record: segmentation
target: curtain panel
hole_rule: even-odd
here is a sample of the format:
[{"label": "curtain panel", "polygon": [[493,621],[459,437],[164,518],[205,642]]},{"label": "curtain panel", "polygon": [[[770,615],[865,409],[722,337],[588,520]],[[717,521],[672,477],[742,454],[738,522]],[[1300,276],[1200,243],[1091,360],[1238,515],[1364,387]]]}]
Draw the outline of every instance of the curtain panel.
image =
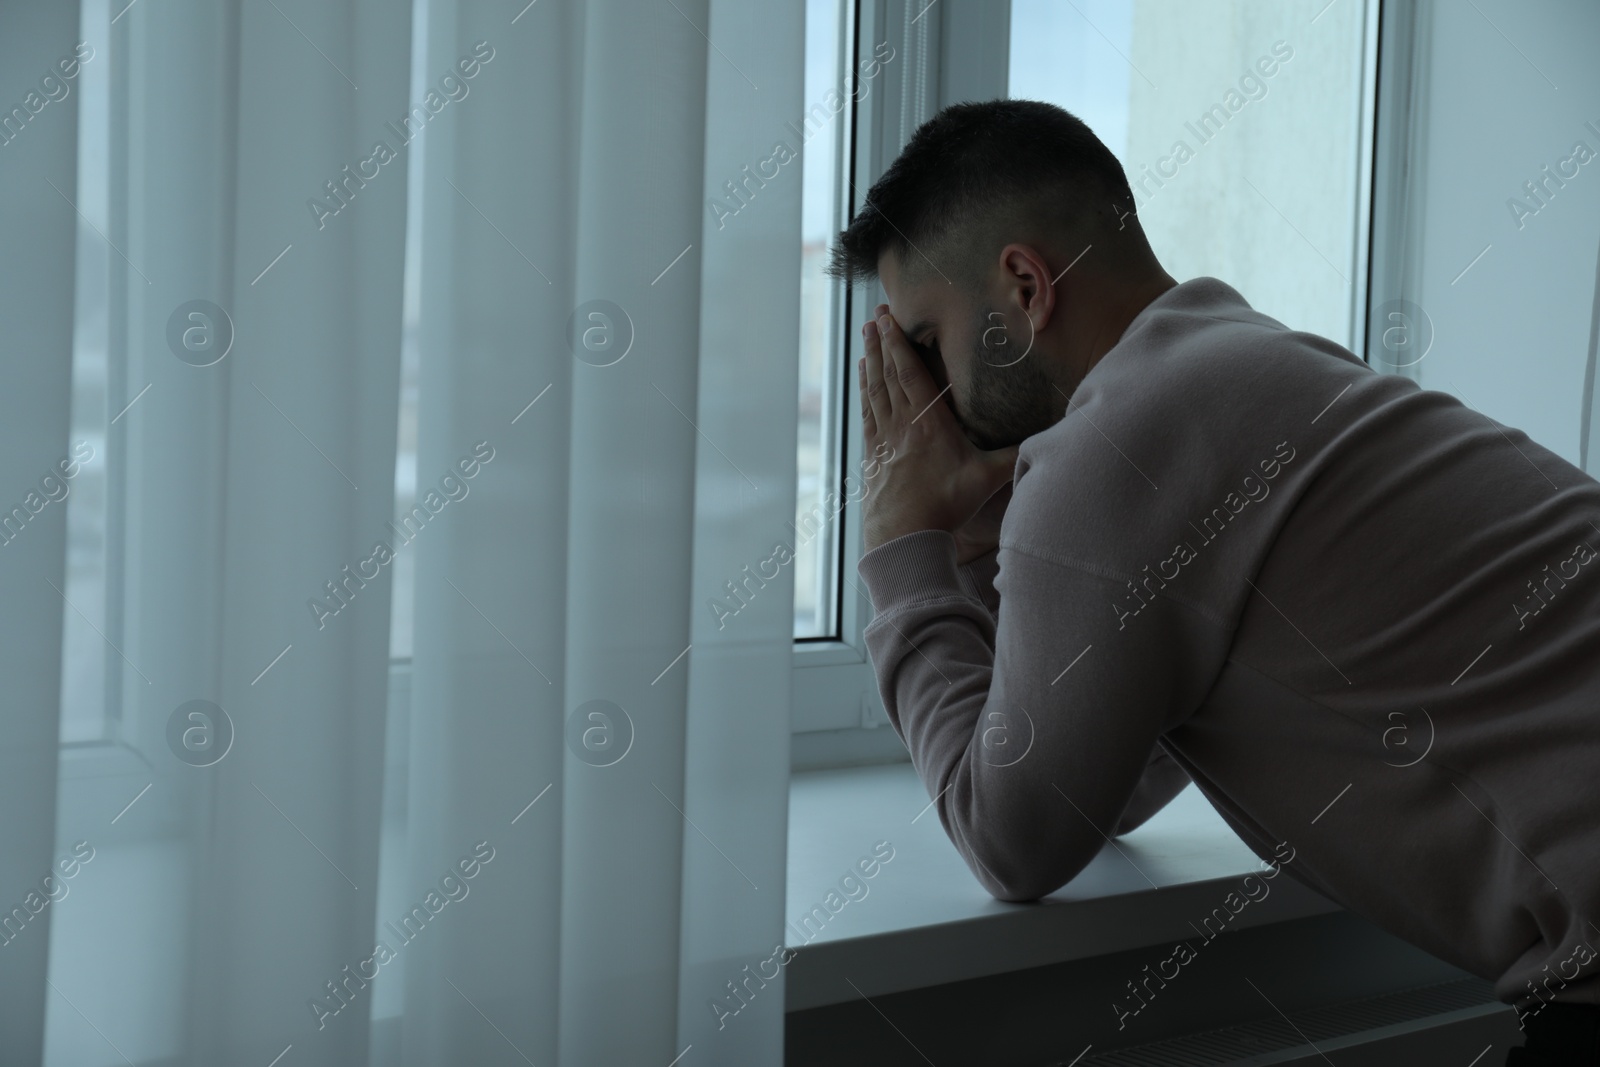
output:
[{"label": "curtain panel", "polygon": [[[780,139],[801,105],[803,8],[723,0],[415,0],[90,0],[0,8],[0,67],[29,120],[0,150],[5,322],[0,462],[7,501],[40,482],[89,421],[105,488],[103,605],[74,603],[64,506],[44,510],[0,550],[6,678],[0,901],[22,908],[0,945],[0,1059],[9,1064],[448,1064],[781,1063],[783,973],[749,981],[782,942],[793,590],[774,581],[727,627],[708,603],[783,536],[794,513],[800,208],[799,168],[747,189],[752,209],[722,220],[710,206]],[[92,623],[105,664],[104,739],[62,747],[63,624],[77,615]],[[27,84],[83,43],[108,84],[103,174],[79,167],[81,91],[32,111]],[[94,283],[73,255],[102,241],[107,253],[104,411],[73,410],[74,311]],[[397,446],[406,336],[416,358],[415,507],[397,509]],[[395,613],[411,616],[410,662],[390,662]],[[77,203],[104,182],[103,226]],[[411,604],[394,597],[400,566],[415,574]]]}]

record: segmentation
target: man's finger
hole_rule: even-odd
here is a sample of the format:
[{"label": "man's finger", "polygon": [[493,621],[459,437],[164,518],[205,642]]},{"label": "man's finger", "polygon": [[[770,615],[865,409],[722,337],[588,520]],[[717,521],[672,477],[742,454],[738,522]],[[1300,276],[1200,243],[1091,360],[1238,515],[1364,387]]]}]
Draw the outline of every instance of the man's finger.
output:
[{"label": "man's finger", "polygon": [[879,343],[883,358],[883,370],[885,389],[891,410],[901,414],[901,418],[910,418],[913,413],[905,413],[910,403],[904,388],[901,372],[901,351],[891,340],[895,335],[897,326],[889,313],[883,312],[875,321],[880,338]]},{"label": "man's finger", "polygon": [[863,389],[871,413],[878,427],[888,427],[890,414],[889,401],[884,384],[884,363],[877,329],[874,323],[868,322],[864,329],[864,359],[865,381]]},{"label": "man's finger", "polygon": [[874,423],[866,386],[865,357],[863,356],[858,362],[858,390],[862,415],[864,431],[870,436],[873,431]]},{"label": "man's finger", "polygon": [[909,411],[908,417],[914,419],[927,409],[940,394],[927,369],[896,321],[891,316],[883,341],[885,348],[892,353],[898,393],[905,398]]}]

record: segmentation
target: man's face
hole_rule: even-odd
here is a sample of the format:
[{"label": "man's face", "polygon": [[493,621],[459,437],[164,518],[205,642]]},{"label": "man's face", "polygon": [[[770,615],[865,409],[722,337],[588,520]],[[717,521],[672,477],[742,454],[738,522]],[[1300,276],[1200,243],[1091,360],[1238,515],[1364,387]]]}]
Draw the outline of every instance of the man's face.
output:
[{"label": "man's face", "polygon": [[1053,425],[1066,407],[1045,371],[1042,340],[1033,336],[1030,320],[1015,300],[1000,300],[1000,306],[991,305],[988,295],[964,292],[930,269],[920,281],[908,282],[895,256],[887,253],[879,261],[879,277],[889,298],[890,312],[924,360],[937,389],[949,388],[943,395],[969,440],[980,449],[991,450],[1012,446]]}]

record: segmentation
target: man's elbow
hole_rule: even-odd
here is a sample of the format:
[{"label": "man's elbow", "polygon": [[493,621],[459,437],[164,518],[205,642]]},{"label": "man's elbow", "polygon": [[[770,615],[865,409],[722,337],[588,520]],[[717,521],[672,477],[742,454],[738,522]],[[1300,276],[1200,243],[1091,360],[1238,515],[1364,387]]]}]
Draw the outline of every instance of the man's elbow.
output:
[{"label": "man's elbow", "polygon": [[1020,882],[1012,884],[985,883],[985,889],[997,900],[1009,903],[1029,903],[1037,901],[1055,890],[1060,885],[1048,885],[1043,882]]},{"label": "man's elbow", "polygon": [[1069,864],[1058,862],[1042,862],[1035,858],[1005,862],[992,859],[972,865],[975,874],[987,892],[997,900],[1010,903],[1024,903],[1039,900],[1065,885],[1087,864],[1087,860]]},{"label": "man's elbow", "polygon": [[1119,821],[1112,833],[1112,837],[1119,837],[1132,831],[1145,823],[1155,813],[1151,812],[1141,812],[1135,813],[1131,812]]},{"label": "man's elbow", "polygon": [[966,809],[955,804],[944,812],[952,841],[983,888],[998,901],[1018,903],[1038,900],[1064,886],[1089,864],[1104,844],[1104,838],[1057,827],[1048,835],[1014,830],[1017,826],[1038,826],[1045,816],[1032,812],[1005,812],[1005,818],[963,819]]}]

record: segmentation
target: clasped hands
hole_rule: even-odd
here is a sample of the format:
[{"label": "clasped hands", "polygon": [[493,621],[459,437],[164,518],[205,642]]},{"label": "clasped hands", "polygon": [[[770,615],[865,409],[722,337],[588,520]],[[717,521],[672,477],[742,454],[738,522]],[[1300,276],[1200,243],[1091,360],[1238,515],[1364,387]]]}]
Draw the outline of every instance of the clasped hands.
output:
[{"label": "clasped hands", "polygon": [[958,564],[968,563],[997,548],[1001,521],[1010,498],[1018,447],[988,451],[980,449],[969,440],[924,363],[883,303],[876,308],[877,319],[864,327],[865,355],[858,363],[866,454],[877,454],[880,443],[888,444],[890,459],[878,464],[876,473],[867,477],[868,488],[863,501],[864,547],[867,551],[904,534],[931,529],[950,531],[956,542]]}]

